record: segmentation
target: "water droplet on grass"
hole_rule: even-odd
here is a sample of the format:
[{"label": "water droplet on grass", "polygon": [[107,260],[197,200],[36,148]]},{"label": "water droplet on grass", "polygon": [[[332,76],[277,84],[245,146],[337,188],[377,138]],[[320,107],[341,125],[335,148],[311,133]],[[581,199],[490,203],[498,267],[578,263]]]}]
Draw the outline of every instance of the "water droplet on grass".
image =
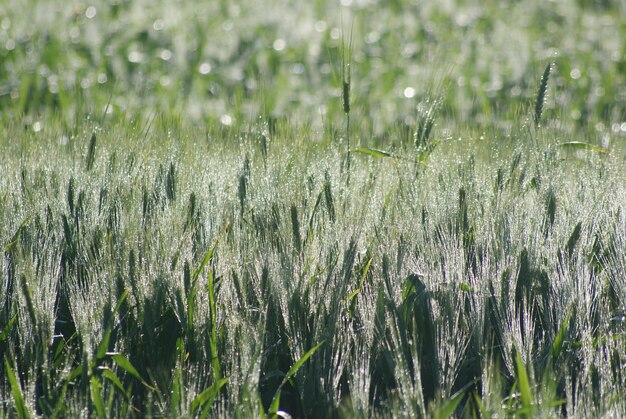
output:
[{"label": "water droplet on grass", "polygon": [[162,60],[167,61],[171,60],[173,54],[170,50],[166,49],[163,49],[159,55]]},{"label": "water droplet on grass", "polygon": [[143,60],[143,55],[141,52],[135,51],[131,51],[128,55],[128,61],[132,63],[141,63]]},{"label": "water droplet on grass", "polygon": [[318,32],[324,32],[327,28],[327,24],[325,21],[321,20],[319,21],[317,21],[314,25],[314,29]]},{"label": "water droplet on grass", "polygon": [[89,6],[85,11],[85,16],[89,19],[91,19],[95,17],[97,13],[97,11],[95,7],[93,6]]},{"label": "water droplet on grass", "polygon": [[570,77],[575,80],[579,79],[581,77],[581,73],[580,69],[576,68],[575,68],[570,71]]},{"label": "water droplet on grass", "polygon": [[297,63],[293,65],[292,64],[290,71],[292,74],[296,75],[300,75],[304,73],[305,68],[303,64],[301,63]]},{"label": "water droplet on grass", "polygon": [[158,19],[154,21],[152,26],[155,31],[159,31],[163,29],[164,29],[164,22],[162,19]]},{"label": "water droplet on grass", "polygon": [[286,47],[286,42],[284,39],[278,38],[280,39],[276,39],[273,44],[273,49],[276,51],[283,51]]},{"label": "water droplet on grass", "polygon": [[212,69],[212,67],[210,63],[205,62],[200,64],[199,69],[200,74],[205,75],[210,73]]},{"label": "water droplet on grass", "polygon": [[406,98],[412,98],[415,96],[416,92],[414,88],[412,87],[406,87],[403,92],[403,96]]},{"label": "water droplet on grass", "polygon": [[233,122],[233,119],[230,115],[226,114],[225,114],[220,117],[220,121],[223,125],[227,126],[231,126]]}]

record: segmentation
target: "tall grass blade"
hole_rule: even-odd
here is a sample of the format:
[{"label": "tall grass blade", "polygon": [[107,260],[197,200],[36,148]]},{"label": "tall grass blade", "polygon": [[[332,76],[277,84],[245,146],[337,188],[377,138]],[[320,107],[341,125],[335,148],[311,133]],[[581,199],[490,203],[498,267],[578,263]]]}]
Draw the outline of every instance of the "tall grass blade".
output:
[{"label": "tall grass blade", "polygon": [[17,417],[21,419],[31,418],[27,407],[24,401],[21,389],[14,372],[12,369],[8,359],[5,354],[4,360],[7,376],[8,377],[12,395],[15,406]]},{"label": "tall grass blade", "polygon": [[147,388],[153,391],[157,390],[150,385],[144,380],[136,369],[129,360],[120,354],[115,354],[110,357],[118,366],[130,374],[137,379]]},{"label": "tall grass blade", "polygon": [[559,147],[569,151],[591,151],[602,154],[607,155],[610,153],[610,150],[607,148],[592,144],[583,142],[575,141],[560,143]]},{"label": "tall grass blade", "polygon": [[92,376],[90,380],[90,390],[91,400],[97,416],[100,419],[106,419],[105,407],[100,392],[102,387],[101,383],[97,376]]},{"label": "tall grass blade", "polygon": [[447,419],[453,416],[456,409],[459,404],[462,400],[465,394],[466,389],[462,389],[450,397],[438,411],[435,415],[435,419]]},{"label": "tall grass blade", "polygon": [[356,149],[352,149],[351,152],[356,153],[367,155],[377,158],[400,158],[392,153],[382,150],[371,148],[358,148]]},{"label": "tall grass blade", "polygon": [[96,360],[100,360],[104,358],[105,357],[108,350],[111,333],[111,327],[108,327],[105,332],[102,340],[98,346],[96,352],[96,357],[95,355]]},{"label": "tall grass blade", "polygon": [[11,331],[15,325],[17,320],[18,315],[16,312],[7,323],[0,334],[0,343],[5,342],[7,339]]},{"label": "tall grass blade", "polygon": [[351,301],[360,293],[364,283],[365,279],[373,261],[373,258],[370,258],[363,269],[361,277],[359,283],[358,287],[351,293],[350,293],[346,299],[349,301]]},{"label": "tall grass blade", "polygon": [[14,234],[9,242],[3,247],[3,251],[6,252],[11,250],[15,248],[22,233],[26,227],[30,222],[34,216],[30,216],[25,219],[22,222]]},{"label": "tall grass blade", "polygon": [[114,385],[124,396],[127,402],[130,402],[130,396],[129,392],[125,389],[123,385],[117,376],[112,370],[108,368],[104,368],[102,371],[102,375]]},{"label": "tall grass blade", "polygon": [[521,394],[522,408],[527,415],[529,418],[533,408],[533,399],[532,392],[528,375],[526,368],[523,363],[521,357],[516,350],[515,360],[516,364],[517,378],[517,384],[519,388]]},{"label": "tall grass blade", "polygon": [[280,395],[282,388],[298,371],[304,364],[326,341],[322,341],[313,347],[298,360],[289,370],[283,379],[281,383],[276,391],[269,410],[270,414],[275,414],[278,412],[280,401]]},{"label": "tall grass blade", "polygon": [[203,391],[198,395],[194,399],[191,404],[191,410],[195,415],[198,410],[202,410],[203,414],[199,417],[207,417],[209,410],[217,396],[218,396],[221,389],[228,381],[227,377],[217,381],[211,386]]},{"label": "tall grass blade", "polygon": [[567,332],[571,314],[570,310],[563,320],[559,328],[552,345],[552,362],[556,361],[556,360],[562,352],[565,345],[565,339]]}]

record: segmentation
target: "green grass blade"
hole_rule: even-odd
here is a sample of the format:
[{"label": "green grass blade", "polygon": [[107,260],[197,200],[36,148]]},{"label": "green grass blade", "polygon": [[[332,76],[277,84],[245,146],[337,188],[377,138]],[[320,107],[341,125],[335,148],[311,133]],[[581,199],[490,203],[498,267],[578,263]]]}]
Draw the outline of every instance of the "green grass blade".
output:
[{"label": "green grass blade", "polygon": [[282,388],[297,372],[304,364],[326,341],[323,341],[313,347],[298,360],[289,370],[283,379],[277,390],[270,406],[269,413],[274,414],[278,411],[280,394]]},{"label": "green grass blade", "polygon": [[266,419],[267,417],[267,415],[265,413],[262,401],[259,398],[258,405],[258,411],[257,415],[258,419]]},{"label": "green grass blade", "polygon": [[17,320],[17,312],[7,323],[0,334],[0,342],[3,342],[7,340],[8,336],[9,335]]},{"label": "green grass blade", "polygon": [[127,401],[130,402],[130,396],[129,394],[117,376],[112,370],[108,368],[104,368],[102,371],[103,376],[113,384],[124,396]]},{"label": "green grass blade", "polygon": [[153,391],[155,391],[155,388],[151,386],[143,379],[139,373],[135,368],[130,361],[120,354],[116,354],[111,356],[112,360],[121,368],[123,369],[134,377],[141,381],[144,386]]},{"label": "green grass blade", "polygon": [[200,409],[204,410],[211,406],[218,395],[222,387],[228,382],[228,378],[224,378],[217,381],[211,386],[203,391],[198,395],[194,399],[191,404],[191,411],[195,413]]},{"label": "green grass blade", "polygon": [[312,348],[305,354],[290,368],[285,377],[283,381],[285,382],[292,378],[307,360],[323,345],[325,341],[323,341],[316,345]]},{"label": "green grass blade", "polygon": [[379,158],[398,158],[398,157],[391,153],[386,151],[372,148],[366,148],[360,148],[352,149],[351,152],[356,153],[368,155],[372,157]]},{"label": "green grass blade", "polygon": [[528,411],[529,414],[533,407],[533,398],[529,379],[526,368],[523,363],[519,354],[519,352],[516,352],[517,382],[521,394],[522,408],[524,411]]},{"label": "green grass blade", "polygon": [[571,312],[568,313],[563,320],[556,335],[552,345],[552,361],[554,362],[562,352],[564,346],[564,342],[567,331],[568,326]]},{"label": "green grass blade", "polygon": [[367,274],[371,266],[373,259],[374,258],[370,258],[366,264],[364,268],[359,282],[359,286],[350,294],[348,296],[346,299],[349,301],[353,300],[358,294],[361,290],[365,280]]},{"label": "green grass blade", "polygon": [[119,312],[120,309],[122,305],[126,299],[129,293],[129,291],[128,289],[124,289],[124,290],[120,296],[113,311],[113,313]]},{"label": "green grass blade", "polygon": [[11,367],[8,359],[5,355],[5,359],[4,359],[6,371],[11,389],[11,393],[14,401],[17,415],[18,418],[23,419],[30,417],[27,407],[24,401],[21,389],[14,372]]},{"label": "green grass blade", "polygon": [[570,142],[560,143],[559,146],[564,149],[574,151],[591,151],[606,155],[610,154],[610,150],[607,148],[592,144],[584,142],[576,141],[572,141]]},{"label": "green grass blade", "polygon": [[74,368],[68,375],[65,380],[69,383],[70,383],[74,380],[82,375],[83,369],[83,365],[81,364]]},{"label": "green grass blade", "polygon": [[98,346],[97,349],[95,358],[97,359],[95,360],[100,360],[104,358],[105,357],[108,350],[111,332],[111,327],[108,327],[105,332],[102,340]]},{"label": "green grass blade", "polygon": [[3,247],[3,251],[7,251],[13,249],[16,245],[19,238],[22,232],[29,223],[33,217],[34,216],[29,216],[22,222],[11,239],[9,243],[8,243]]},{"label": "green grass blade", "polygon": [[102,419],[106,418],[104,403],[101,396],[100,391],[102,386],[98,377],[92,376],[90,380],[90,388],[91,400],[96,411],[96,414],[99,419]]},{"label": "green grass blade", "polygon": [[208,250],[199,267],[193,271],[192,276],[192,283],[195,283],[201,273],[205,268],[208,263],[212,260],[214,252],[219,242],[219,241],[220,240],[216,241],[214,245]]},{"label": "green grass blade", "polygon": [[273,417],[275,417],[276,413],[279,409],[281,392],[282,388],[282,383],[277,390],[275,394],[271,404],[269,408],[269,414]]},{"label": "green grass blade", "polygon": [[463,398],[466,389],[462,389],[450,397],[437,412],[434,419],[446,419],[452,417],[457,407]]}]

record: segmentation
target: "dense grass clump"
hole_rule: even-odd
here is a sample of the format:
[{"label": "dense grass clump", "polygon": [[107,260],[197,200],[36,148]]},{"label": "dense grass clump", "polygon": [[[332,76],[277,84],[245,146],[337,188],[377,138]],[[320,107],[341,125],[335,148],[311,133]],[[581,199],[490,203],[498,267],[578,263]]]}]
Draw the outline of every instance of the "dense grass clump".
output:
[{"label": "dense grass clump", "polygon": [[[86,409],[94,415],[201,414],[256,416],[281,410],[293,415],[429,416],[436,413],[514,414],[519,413],[593,415],[623,412],[624,312],[625,229],[623,164],[609,157],[585,162],[560,158],[554,144],[531,150],[522,144],[508,157],[488,162],[475,157],[470,144],[467,157],[458,156],[451,145],[441,143],[415,177],[413,161],[353,155],[351,184],[343,182],[340,162],[343,150],[327,142],[291,144],[301,131],[287,127],[262,150],[254,136],[235,137],[237,131],[216,131],[199,141],[193,130],[172,133],[164,145],[157,133],[139,137],[128,130],[123,144],[116,138],[125,127],[113,126],[94,135],[87,124],[79,137],[62,146],[29,141],[17,130],[3,139],[4,154],[0,206],[2,217],[2,352],[5,372],[1,378],[4,410],[73,417]],[[410,146],[395,152],[407,156],[417,151]],[[22,145],[7,143],[17,135]]]}]

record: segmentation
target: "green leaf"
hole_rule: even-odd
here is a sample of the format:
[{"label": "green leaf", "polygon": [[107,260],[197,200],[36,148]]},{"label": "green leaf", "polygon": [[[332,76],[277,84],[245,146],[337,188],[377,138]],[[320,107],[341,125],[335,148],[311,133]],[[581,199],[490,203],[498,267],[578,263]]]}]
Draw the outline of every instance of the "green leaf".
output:
[{"label": "green leaf", "polygon": [[119,354],[111,355],[112,360],[121,368],[142,382],[142,384],[152,391],[155,391],[155,388],[149,385],[141,376],[128,359],[123,356]]},{"label": "green leaf", "polygon": [[271,416],[272,414],[272,418],[276,416],[276,413],[279,409],[281,392],[282,388],[282,383],[277,390],[268,411]]},{"label": "green leaf", "polygon": [[65,396],[67,392],[68,383],[66,381],[62,387],[56,398],[55,405],[51,417],[53,419],[55,419],[59,417],[63,417],[63,412],[65,407],[64,402]]},{"label": "green leaf", "polygon": [[322,346],[325,341],[323,341],[313,347],[298,360],[289,370],[283,379],[277,390],[270,406],[269,414],[274,414],[278,411],[280,395],[281,390],[285,383],[291,379],[308,359]]},{"label": "green leaf", "polygon": [[201,272],[205,269],[206,265],[210,262],[213,257],[214,252],[219,242],[220,241],[216,241],[214,245],[208,250],[200,265],[197,269],[193,271],[192,276],[192,283],[196,282]]},{"label": "green leaf", "polygon": [[567,142],[559,144],[559,147],[569,150],[578,151],[583,150],[588,151],[592,151],[603,154],[609,154],[610,150],[604,147],[588,143],[576,141],[570,141],[572,142]]},{"label": "green leaf", "polygon": [[562,322],[552,345],[552,360],[555,361],[558,357],[562,351],[564,345],[564,341],[568,326],[570,317],[570,312],[568,312]]},{"label": "green leaf", "polygon": [[203,391],[198,395],[194,399],[191,404],[191,411],[195,413],[199,409],[205,409],[205,407],[210,407],[215,399],[218,395],[222,387],[228,382],[228,378],[224,378],[218,381],[217,381],[211,386]]},{"label": "green leaf", "polygon": [[22,232],[29,223],[33,217],[34,216],[29,216],[23,221],[16,231],[12,238],[10,242],[8,243],[3,247],[3,251],[6,251],[11,250],[15,247],[20,236]]},{"label": "green leaf", "polygon": [[81,376],[83,371],[83,365],[81,364],[74,368],[69,374],[66,378],[66,382],[70,383],[75,379]]},{"label": "green leaf", "polygon": [[474,400],[479,411],[481,416],[478,417],[488,417],[489,415],[488,411],[486,409],[478,392],[474,392],[473,394]]},{"label": "green leaf", "polygon": [[358,153],[368,155],[372,157],[379,158],[398,158],[398,157],[391,153],[386,151],[372,148],[358,148],[356,149],[352,149],[351,152],[356,153]]},{"label": "green leaf", "polygon": [[78,336],[77,332],[74,332],[67,340],[62,337],[60,341],[56,347],[55,352],[54,350],[53,362],[56,363],[60,360],[61,355],[66,347],[70,343],[78,337]]},{"label": "green leaf", "polygon": [[461,291],[466,292],[475,293],[476,291],[470,284],[465,282],[461,282],[460,285],[460,287]]},{"label": "green leaf", "polygon": [[531,388],[529,379],[526,368],[523,363],[519,354],[516,350],[517,383],[520,390],[522,403],[522,410],[530,412],[533,407],[533,400]]},{"label": "green leaf", "polygon": [[353,291],[346,299],[350,301],[355,298],[358,293],[360,292],[365,280],[367,274],[369,270],[373,260],[373,258],[370,258],[366,264],[364,268],[360,279],[358,288]]},{"label": "green leaf", "polygon": [[128,289],[124,289],[124,290],[120,296],[116,305],[114,309],[113,313],[119,312],[120,309],[123,303],[127,297],[129,293],[129,291]]},{"label": "green leaf", "polygon": [[261,400],[259,398],[258,403],[258,416],[257,414],[258,419],[266,419],[267,417],[265,413],[263,405]]},{"label": "green leaf", "polygon": [[92,376],[90,380],[90,387],[91,399],[95,409],[98,418],[102,419],[106,418],[105,410],[104,405],[102,398],[100,394],[101,384],[97,376]]},{"label": "green leaf", "polygon": [[462,389],[450,397],[441,407],[438,411],[435,416],[436,419],[446,419],[452,417],[458,405],[461,401],[465,393],[465,389]]},{"label": "green leaf", "polygon": [[23,419],[30,417],[27,407],[24,401],[20,387],[14,372],[11,367],[8,359],[5,355],[4,361],[7,374],[9,381],[14,402],[17,413],[18,418]]},{"label": "green leaf", "polygon": [[0,342],[4,342],[8,337],[8,336],[16,322],[17,318],[17,312],[7,323],[4,328],[0,334]]},{"label": "green leaf", "polygon": [[105,332],[102,340],[98,346],[97,349],[95,359],[99,360],[103,359],[106,355],[108,348],[110,339],[111,331],[111,327],[108,327]]},{"label": "green leaf", "polygon": [[290,369],[287,373],[283,381],[285,382],[292,378],[307,360],[322,346],[325,341],[323,341],[313,347],[296,362]]},{"label": "green leaf", "polygon": [[114,384],[114,385],[124,396],[129,403],[130,401],[130,396],[129,394],[117,376],[112,370],[108,368],[104,368],[102,372],[103,376]]}]

